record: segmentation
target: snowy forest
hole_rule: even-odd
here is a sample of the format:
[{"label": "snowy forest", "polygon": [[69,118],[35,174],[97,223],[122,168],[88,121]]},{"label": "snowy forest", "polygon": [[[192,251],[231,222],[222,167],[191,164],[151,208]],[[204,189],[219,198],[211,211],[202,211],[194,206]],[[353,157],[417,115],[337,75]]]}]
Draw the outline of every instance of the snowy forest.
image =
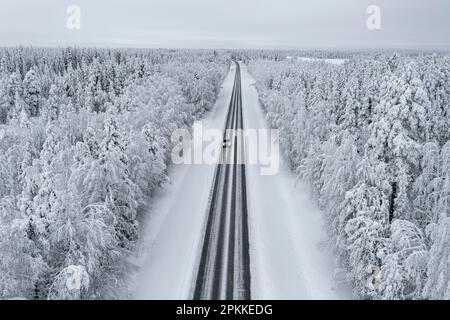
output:
[{"label": "snowy forest", "polygon": [[[255,80],[262,108],[270,125],[280,131],[281,149],[293,172],[310,186],[311,196],[321,209],[330,247],[338,259],[334,277],[352,288],[354,299],[450,299],[450,54],[308,52],[311,62],[293,58],[305,52],[192,50],[95,49],[69,48],[49,49],[17,47],[0,49],[0,298],[53,299],[123,299],[130,268],[129,257],[136,249],[140,236],[140,225],[156,190],[168,183],[170,170],[171,134],[176,129],[189,128],[213,107],[233,58],[244,61]],[[81,283],[80,290],[70,290],[70,283],[76,277]],[[342,63],[325,63],[324,59],[340,58]]]},{"label": "snowy forest", "polygon": [[[139,222],[145,213],[154,190],[166,182],[172,144],[170,137],[175,128],[190,128],[191,124],[213,106],[230,62],[215,51],[134,50],[85,49],[72,48],[60,49],[6,48],[0,50],[0,298],[54,299],[96,299],[119,298],[129,273],[128,258],[133,251],[139,237]],[[79,290],[69,290],[71,281],[78,281]]]},{"label": "snowy forest", "polygon": [[266,117],[271,126],[280,130],[280,144],[293,171],[311,187],[311,193],[323,212],[330,245],[338,257],[339,268],[335,273],[336,278],[351,284],[355,299],[450,299],[450,56],[443,54],[389,54],[352,54],[343,65],[321,62],[303,62],[296,59],[287,60],[269,54],[263,60],[254,55],[247,57],[250,71],[254,77]]}]

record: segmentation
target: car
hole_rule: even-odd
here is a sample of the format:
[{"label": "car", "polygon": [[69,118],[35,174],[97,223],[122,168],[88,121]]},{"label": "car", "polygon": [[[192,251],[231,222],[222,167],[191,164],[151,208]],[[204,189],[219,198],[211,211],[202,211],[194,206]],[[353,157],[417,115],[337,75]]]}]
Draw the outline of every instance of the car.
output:
[{"label": "car", "polygon": [[231,147],[231,143],[229,139],[224,139],[223,144],[223,148],[229,148]]}]

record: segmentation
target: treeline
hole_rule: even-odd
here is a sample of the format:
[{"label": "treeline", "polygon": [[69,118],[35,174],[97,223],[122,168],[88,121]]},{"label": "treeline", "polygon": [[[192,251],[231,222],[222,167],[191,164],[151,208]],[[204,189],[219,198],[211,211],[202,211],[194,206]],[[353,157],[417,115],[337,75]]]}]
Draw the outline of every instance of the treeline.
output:
[{"label": "treeline", "polygon": [[425,54],[419,55],[379,54],[352,56],[342,67],[322,62],[276,61],[272,59],[252,59],[249,68],[255,78],[267,119],[273,127],[280,130],[282,149],[293,170],[310,185],[313,195],[324,212],[326,225],[330,236],[329,242],[337,254],[340,269],[336,270],[336,279],[351,283],[355,297],[365,299],[450,299],[450,59],[449,55]]},{"label": "treeline", "polygon": [[167,181],[167,170],[172,143],[170,136],[175,128],[187,128],[214,104],[230,62],[226,53],[213,51],[135,50],[81,49],[77,48],[51,49],[11,48],[0,51],[0,298],[24,297],[30,299],[94,299],[123,297],[128,269],[127,259],[139,236],[139,223],[156,188]]}]

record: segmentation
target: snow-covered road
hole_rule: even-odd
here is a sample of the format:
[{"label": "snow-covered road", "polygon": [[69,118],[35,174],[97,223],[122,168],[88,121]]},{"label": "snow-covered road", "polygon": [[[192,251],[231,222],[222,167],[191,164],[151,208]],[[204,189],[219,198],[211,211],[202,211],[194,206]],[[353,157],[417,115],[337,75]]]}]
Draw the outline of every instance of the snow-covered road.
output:
[{"label": "snow-covered road", "polygon": [[201,255],[193,298],[197,300],[247,300],[251,298],[251,286],[248,221],[245,164],[236,162],[244,150],[242,131],[243,127],[241,87],[241,75],[239,63],[235,62],[237,67],[236,76],[225,129],[223,133],[223,141],[229,140],[229,144],[222,145],[221,160],[217,165],[215,176],[212,187],[212,194],[208,206],[208,220],[205,226],[204,241]]},{"label": "snow-covered road", "polygon": [[[274,176],[261,176],[259,165],[248,165],[247,183],[250,236],[250,257],[252,290],[251,295],[253,299],[327,299],[346,298],[345,293],[335,290],[332,278],[332,256],[320,249],[319,244],[325,237],[320,221],[320,212],[309,199],[306,187],[300,184],[295,185],[295,177],[283,163],[279,173]],[[170,176],[172,183],[158,194],[148,218],[141,255],[139,261],[140,271],[135,277],[135,299],[191,299],[202,243],[202,231],[206,222],[208,200],[214,175],[214,165],[204,165],[183,165],[173,168]],[[245,66],[241,64],[244,127],[259,129],[267,128],[254,83]],[[232,89],[235,69],[233,65],[224,82],[223,89],[214,109],[203,121],[203,128],[222,129],[225,120]]]}]

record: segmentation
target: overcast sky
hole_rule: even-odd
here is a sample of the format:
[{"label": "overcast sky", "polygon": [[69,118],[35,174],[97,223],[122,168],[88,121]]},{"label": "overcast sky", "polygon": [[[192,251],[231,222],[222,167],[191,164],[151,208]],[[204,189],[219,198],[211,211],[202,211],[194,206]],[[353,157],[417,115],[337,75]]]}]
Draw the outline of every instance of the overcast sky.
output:
[{"label": "overcast sky", "polygon": [[[0,46],[30,45],[37,46],[63,46],[68,45],[91,46],[133,47],[206,48],[324,48],[438,48],[450,49],[450,0],[70,0],[0,0]],[[366,27],[367,7],[374,4],[381,8],[381,30],[371,31]],[[70,4],[77,4],[81,10],[81,30],[69,30],[66,25],[68,15],[66,11]]]}]

